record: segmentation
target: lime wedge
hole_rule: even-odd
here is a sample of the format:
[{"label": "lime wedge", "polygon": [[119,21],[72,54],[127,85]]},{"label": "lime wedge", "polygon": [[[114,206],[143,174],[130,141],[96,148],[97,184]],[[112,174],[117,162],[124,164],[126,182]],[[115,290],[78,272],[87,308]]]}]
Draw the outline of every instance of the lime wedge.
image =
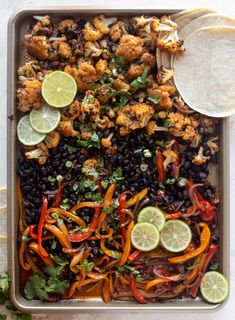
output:
[{"label": "lime wedge", "polygon": [[131,235],[131,241],[134,247],[142,251],[148,251],[152,250],[158,246],[160,238],[159,232],[157,228],[154,224],[147,222],[140,222],[142,223],[137,223],[132,230]]},{"label": "lime wedge", "polygon": [[191,230],[187,224],[180,220],[170,220],[165,223],[165,225],[161,233],[161,243],[164,248],[171,252],[179,252],[185,250],[188,246],[191,240],[192,236]]},{"label": "lime wedge", "polygon": [[44,105],[43,107],[38,110],[37,110],[32,109],[29,116],[30,122],[31,125],[34,130],[40,133],[48,133],[56,129],[60,121],[61,115],[60,111],[58,109],[48,106],[49,105]]},{"label": "lime wedge", "polygon": [[77,85],[75,79],[70,75],[62,71],[54,71],[45,77],[42,84],[42,95],[46,102],[51,106],[58,107],[56,108],[61,108],[67,106],[72,103],[76,94],[77,90]]},{"label": "lime wedge", "polygon": [[221,273],[214,271],[209,271],[203,276],[202,281],[200,286],[200,290],[202,295],[208,302],[213,303],[219,303],[225,300],[228,294],[228,284],[226,278]]},{"label": "lime wedge", "polygon": [[31,127],[28,114],[19,120],[17,127],[17,133],[19,141],[23,144],[27,146],[33,146],[38,144],[44,140],[46,136],[45,134],[39,133],[37,132]]},{"label": "lime wedge", "polygon": [[137,219],[138,222],[150,222],[154,224],[158,229],[160,231],[162,230],[165,224],[165,216],[164,214],[159,208],[151,206],[149,206],[144,208],[140,211],[140,212]]}]

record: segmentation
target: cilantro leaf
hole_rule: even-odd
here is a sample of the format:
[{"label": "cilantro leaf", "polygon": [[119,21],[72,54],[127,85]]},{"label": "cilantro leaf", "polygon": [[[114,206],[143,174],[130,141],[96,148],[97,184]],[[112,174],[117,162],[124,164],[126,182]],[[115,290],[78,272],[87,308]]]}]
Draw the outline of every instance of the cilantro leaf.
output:
[{"label": "cilantro leaf", "polygon": [[46,300],[48,299],[48,295],[46,291],[45,292],[46,285],[46,281],[44,277],[44,276],[36,274],[35,274],[30,277],[25,286],[24,291],[26,299],[31,300],[37,297],[41,300]]},{"label": "cilantro leaf", "polygon": [[44,269],[44,270],[48,275],[54,279],[59,276],[63,268],[63,266],[58,266],[54,268],[55,267],[46,266]]},{"label": "cilantro leaf", "polygon": [[51,292],[55,292],[62,295],[69,286],[69,281],[67,280],[61,280],[57,278],[49,278],[49,280],[47,282],[48,287],[49,287]]}]

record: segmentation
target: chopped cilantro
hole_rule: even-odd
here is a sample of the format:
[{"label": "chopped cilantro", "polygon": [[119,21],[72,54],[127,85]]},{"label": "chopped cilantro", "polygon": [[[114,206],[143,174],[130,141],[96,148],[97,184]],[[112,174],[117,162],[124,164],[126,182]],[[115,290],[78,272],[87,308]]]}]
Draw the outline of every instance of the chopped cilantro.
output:
[{"label": "chopped cilantro", "polygon": [[137,90],[145,88],[145,86],[148,82],[147,75],[148,75],[149,67],[145,67],[145,68],[141,76],[139,76],[134,80],[132,81],[130,85],[132,88],[133,92],[137,91]]},{"label": "chopped cilantro", "polygon": [[160,103],[160,97],[161,97],[160,93],[158,94],[157,94],[153,96],[147,98],[147,102],[151,103],[152,104],[156,105]]},{"label": "chopped cilantro", "polygon": [[170,178],[166,180],[166,184],[171,185],[175,183],[176,179],[174,178]]},{"label": "chopped cilantro", "polygon": [[76,267],[80,270],[81,270],[86,273],[91,272],[94,266],[94,262],[90,262],[86,259],[84,259],[83,263]]}]

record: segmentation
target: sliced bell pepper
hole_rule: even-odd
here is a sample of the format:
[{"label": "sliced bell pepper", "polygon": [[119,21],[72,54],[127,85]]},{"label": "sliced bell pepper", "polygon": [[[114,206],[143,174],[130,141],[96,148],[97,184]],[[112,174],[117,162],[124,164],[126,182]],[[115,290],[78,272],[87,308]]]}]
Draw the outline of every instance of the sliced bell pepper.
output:
[{"label": "sliced bell pepper", "polygon": [[101,180],[99,177],[96,181],[96,185],[98,186],[97,192],[100,193],[102,192]]},{"label": "sliced bell pepper", "polygon": [[207,269],[207,268],[218,249],[218,245],[217,245],[213,243],[210,246],[208,253],[205,260],[205,263],[194,286],[192,289],[191,294],[192,297],[196,297],[203,277]]},{"label": "sliced bell pepper", "polygon": [[22,268],[26,271],[30,270],[31,269],[31,265],[27,263],[26,263],[25,259],[25,255],[26,243],[23,237],[27,237],[29,234],[29,227],[27,227],[24,231],[22,235],[19,251],[19,261]]},{"label": "sliced bell pepper", "polygon": [[73,234],[69,234],[67,235],[67,239],[71,242],[80,242],[85,240],[89,238],[96,229],[98,223],[98,219],[100,215],[100,209],[97,205],[95,208],[95,213],[93,217],[91,222],[88,227],[88,231],[84,233],[85,232],[79,231],[78,232]]},{"label": "sliced bell pepper", "polygon": [[60,181],[58,184],[58,189],[56,193],[56,197],[53,202],[52,205],[52,207],[57,207],[61,204],[62,198],[62,193],[63,189],[67,184],[67,182]]},{"label": "sliced bell pepper", "polygon": [[44,194],[43,193],[42,205],[40,218],[38,228],[38,244],[39,254],[45,258],[48,258],[49,256],[48,252],[43,248],[42,243],[42,237],[43,229],[47,214],[48,204],[48,199],[46,195]]},{"label": "sliced bell pepper", "polygon": [[[120,196],[119,200],[119,204],[118,211],[120,222],[121,225],[125,223],[126,221],[125,217],[125,213],[123,213],[124,208],[125,210],[125,204],[127,195],[128,194],[124,193]],[[126,239],[126,228],[127,227],[123,226],[119,229],[121,229],[121,233],[124,239]]]},{"label": "sliced bell pepper", "polygon": [[142,200],[147,194],[148,192],[148,188],[146,188],[144,189],[131,198],[125,202],[125,208],[128,208],[134,206],[137,202]]},{"label": "sliced bell pepper", "polygon": [[156,161],[158,173],[158,179],[160,182],[164,182],[166,179],[166,171],[165,171],[163,163],[164,163],[164,159],[162,154],[158,151],[156,151]]},{"label": "sliced bell pepper", "polygon": [[[113,196],[115,189],[116,185],[115,184],[111,184],[108,189],[105,195],[103,205],[104,208],[109,207],[112,203]],[[104,221],[106,216],[106,212],[103,210],[100,215],[98,220],[98,224],[97,227],[98,231],[99,231]]]},{"label": "sliced bell pepper", "polygon": [[[30,225],[29,228],[29,233],[30,237],[34,240],[38,240],[38,235],[35,233],[34,232],[35,225]],[[48,236],[44,236],[42,239],[42,241],[50,240],[52,237],[51,235],[46,235]]]},{"label": "sliced bell pepper", "polygon": [[118,261],[121,257],[121,253],[119,251],[111,250],[107,248],[106,249],[105,243],[105,239],[101,239],[100,244],[101,248],[106,255],[113,258],[114,259],[118,259]]},{"label": "sliced bell pepper", "polygon": [[179,143],[176,139],[173,146],[174,153],[175,152],[177,154],[177,158],[175,160],[172,164],[172,172],[174,177],[178,178],[179,172],[180,163],[179,148]]},{"label": "sliced bell pepper", "polygon": [[133,262],[136,258],[137,260],[137,258],[141,253],[141,251],[139,250],[135,250],[133,253],[129,254],[129,255],[127,259],[129,262]]},{"label": "sliced bell pepper", "polygon": [[198,248],[191,252],[181,256],[179,256],[168,258],[168,261],[173,264],[182,263],[183,263],[199,255],[205,251],[208,247],[209,246],[211,233],[209,228],[207,224],[202,222],[197,225],[202,228],[202,231],[200,237],[200,245]]},{"label": "sliced bell pepper", "polygon": [[136,285],[134,275],[130,275],[130,287],[133,294],[135,298],[138,302],[142,304],[146,304],[147,302],[143,295],[140,293],[136,287]]},{"label": "sliced bell pepper", "polygon": [[126,236],[126,240],[122,256],[121,257],[120,261],[118,265],[119,266],[121,266],[125,264],[129,255],[131,247],[131,232],[134,226],[134,221],[132,220],[129,224],[127,229]]}]

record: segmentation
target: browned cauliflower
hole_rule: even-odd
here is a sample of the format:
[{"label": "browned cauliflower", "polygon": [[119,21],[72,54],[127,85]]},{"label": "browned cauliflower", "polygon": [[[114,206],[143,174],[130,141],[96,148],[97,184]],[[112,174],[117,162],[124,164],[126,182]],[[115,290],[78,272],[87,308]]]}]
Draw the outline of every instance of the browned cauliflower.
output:
[{"label": "browned cauliflower", "polygon": [[54,148],[58,146],[60,139],[60,133],[56,130],[53,131],[47,134],[46,139],[45,137],[44,143],[45,143],[47,148],[49,149],[50,148]]},{"label": "browned cauliflower", "polygon": [[117,18],[115,17],[106,17],[106,19],[103,15],[99,15],[94,18],[92,22],[93,22],[94,27],[98,30],[103,34],[108,34],[110,30],[109,26],[117,22]]},{"label": "browned cauliflower", "polygon": [[39,144],[38,144],[36,149],[29,151],[25,152],[25,155],[27,159],[37,159],[39,164],[42,165],[46,163],[47,159],[49,156],[49,152],[47,147],[45,143],[43,142]]},{"label": "browned cauliflower", "polygon": [[164,84],[172,78],[174,73],[174,69],[172,68],[166,68],[162,66],[161,66],[159,70],[158,71],[156,78],[159,84]]},{"label": "browned cauliflower", "polygon": [[101,145],[106,148],[108,148],[112,146],[112,141],[111,141],[114,134],[115,133],[110,133],[108,137],[104,138],[101,139]]},{"label": "browned cauliflower", "polygon": [[127,79],[130,80],[130,81],[135,79],[143,73],[145,68],[145,64],[144,63],[140,64],[136,64],[132,63],[129,68],[127,72]]},{"label": "browned cauliflower", "polygon": [[194,157],[192,161],[192,163],[196,165],[200,165],[204,163],[211,158],[209,157],[211,156],[204,156],[203,153],[204,150],[203,147],[200,147],[197,155],[195,156]]},{"label": "browned cauliflower", "polygon": [[133,20],[138,30],[139,28],[142,35],[144,31],[146,34],[150,34],[152,32],[157,32],[162,31],[169,32],[174,30],[177,28],[177,24],[171,20],[172,19],[168,16],[164,16],[159,19],[156,17],[144,17],[143,15],[140,17],[135,17]]},{"label": "browned cauliflower", "polygon": [[218,136],[216,136],[211,138],[207,141],[207,145],[210,149],[212,155],[213,155],[219,151],[219,147],[217,143],[218,139]]},{"label": "browned cauliflower", "polygon": [[43,35],[47,36],[52,34],[53,30],[53,27],[49,16],[47,15],[45,16],[34,16],[34,20],[35,18],[38,22],[32,27],[32,35]]},{"label": "browned cauliflower", "polygon": [[185,114],[190,114],[195,112],[195,111],[191,109],[188,105],[186,105],[182,98],[183,97],[177,96],[179,97],[174,97],[173,101],[173,105],[176,109]]},{"label": "browned cauliflower", "polygon": [[69,31],[74,31],[78,28],[78,24],[72,19],[65,19],[61,21],[58,26],[58,30],[61,34],[65,34]]},{"label": "browned cauliflower", "polygon": [[63,136],[68,137],[76,137],[79,133],[78,131],[74,130],[73,125],[74,119],[62,119],[59,124],[57,129]]},{"label": "browned cauliflower", "polygon": [[40,60],[44,60],[48,59],[49,55],[49,49],[50,47],[47,41],[47,37],[45,36],[33,36],[29,34],[26,34],[24,38],[24,44],[26,49],[30,55],[39,59]]},{"label": "browned cauliflower", "polygon": [[111,121],[108,116],[104,116],[101,118],[99,118],[98,123],[98,127],[101,129],[108,129],[114,126],[114,122]]},{"label": "browned cauliflower", "polygon": [[167,170],[167,167],[168,165],[176,160],[178,156],[174,151],[170,149],[166,149],[163,153],[163,155],[165,158],[164,162],[163,163],[164,169]]},{"label": "browned cauliflower", "polygon": [[[118,125],[122,127],[127,128],[127,132],[129,130],[133,130],[145,127],[150,119],[154,113],[154,109],[152,106],[145,103],[137,103],[133,105],[127,104],[123,109],[119,111],[118,116],[116,120],[116,125]],[[124,134],[122,133],[125,132],[125,129],[123,130],[120,129],[120,134]]]},{"label": "browned cauliflower", "polygon": [[112,41],[115,42],[116,42],[125,34],[127,34],[127,31],[126,31],[124,22],[120,21],[118,21],[118,22],[112,25],[110,29],[109,36],[110,36]]},{"label": "browned cauliflower", "polygon": [[43,99],[41,93],[41,82],[35,79],[33,80],[27,80],[23,81],[23,88],[19,88],[17,91],[17,97],[19,102],[17,106],[18,109],[22,112],[26,112],[32,109],[32,108],[36,109],[40,109],[42,107],[43,103]]},{"label": "browned cauliflower", "polygon": [[170,122],[170,131],[174,136],[178,136],[187,141],[192,141],[195,137],[197,134],[196,128],[198,127],[199,123],[194,117],[190,117],[177,112],[175,113],[171,112],[168,114],[168,118]]},{"label": "browned cauliflower", "polygon": [[108,84],[103,84],[97,89],[96,94],[97,99],[101,102],[100,103],[104,104],[108,103],[109,100],[111,95],[114,91],[112,87]]},{"label": "browned cauliflower", "polygon": [[93,88],[93,86],[97,79],[97,75],[96,70],[91,64],[87,62],[82,62],[78,67],[78,68],[71,67],[70,65],[67,65],[64,70],[66,72],[73,76],[76,82],[78,87],[78,91],[80,91],[84,92]]},{"label": "browned cauliflower", "polygon": [[99,164],[97,160],[93,158],[92,158],[85,160],[83,164],[83,170],[85,175],[88,176],[92,175],[96,170],[99,166]]},{"label": "browned cauliflower", "polygon": [[157,44],[160,49],[169,51],[172,54],[176,54],[180,52],[182,52],[186,49],[183,46],[183,40],[180,40],[177,33],[177,30],[175,30],[165,35],[162,38],[158,39],[158,43]]},{"label": "browned cauliflower", "polygon": [[96,70],[98,76],[101,77],[105,75],[107,75],[111,73],[111,70],[109,70],[107,62],[107,60],[103,59],[99,59],[95,66],[95,70]]},{"label": "browned cauliflower", "polygon": [[94,42],[99,40],[102,39],[103,35],[103,33],[98,30],[95,29],[91,24],[92,23],[87,22],[85,25],[84,29],[83,30],[83,34],[85,41],[87,41]]},{"label": "browned cauliflower", "polygon": [[94,95],[93,91],[89,90],[88,90],[82,102],[81,103],[80,111],[81,113],[79,117],[80,121],[84,122],[85,121],[87,120],[92,121],[97,121],[99,118],[101,110],[101,107],[99,102],[98,99],[95,98]]},{"label": "browned cauliflower", "polygon": [[99,57],[102,53],[103,52],[102,48],[100,48],[99,44],[96,42],[92,43],[94,42],[86,42],[84,47],[85,49],[85,55],[91,57],[89,56],[94,57]]},{"label": "browned cauliflower", "polygon": [[56,50],[59,56],[64,59],[68,59],[68,58],[72,57],[72,50],[70,46],[67,42],[61,41],[54,41],[52,44],[52,48]]},{"label": "browned cauliflower", "polygon": [[62,119],[64,120],[69,119],[76,119],[80,114],[81,113],[80,108],[80,102],[78,100],[74,100],[74,102],[67,108],[69,109],[65,109],[62,115]]},{"label": "browned cauliflower", "polygon": [[[37,78],[38,73],[41,69],[37,61],[31,60],[33,61],[26,62],[23,66],[19,67],[18,71],[17,72],[21,80],[22,77],[25,78]],[[25,80],[27,79],[23,79]]]},{"label": "browned cauliflower", "polygon": [[139,58],[143,54],[143,50],[144,40],[139,37],[138,37],[131,35],[123,35],[120,40],[119,46],[117,48],[115,52],[115,55],[118,56],[123,56],[123,57],[127,62],[131,62]]},{"label": "browned cauliflower", "polygon": [[150,66],[148,67],[152,68],[154,67],[156,63],[156,59],[155,56],[148,52],[145,52],[141,57],[140,61],[142,64],[143,62],[145,66]]},{"label": "browned cauliflower", "polygon": [[159,97],[159,103],[156,107],[157,110],[170,109],[172,108],[172,101],[171,96],[175,93],[176,89],[175,86],[165,85],[160,86],[155,82],[151,82],[150,86],[147,89],[147,95],[150,97]]},{"label": "browned cauliflower", "polygon": [[118,91],[122,90],[126,90],[128,91],[130,90],[130,86],[129,83],[126,82],[124,77],[123,75],[119,75],[114,81],[113,84],[114,88]]},{"label": "browned cauliflower", "polygon": [[160,131],[168,131],[168,128],[163,127],[159,127],[156,123],[155,121],[149,121],[146,126],[146,129],[149,136],[150,134],[150,136],[154,134],[155,132]]}]

